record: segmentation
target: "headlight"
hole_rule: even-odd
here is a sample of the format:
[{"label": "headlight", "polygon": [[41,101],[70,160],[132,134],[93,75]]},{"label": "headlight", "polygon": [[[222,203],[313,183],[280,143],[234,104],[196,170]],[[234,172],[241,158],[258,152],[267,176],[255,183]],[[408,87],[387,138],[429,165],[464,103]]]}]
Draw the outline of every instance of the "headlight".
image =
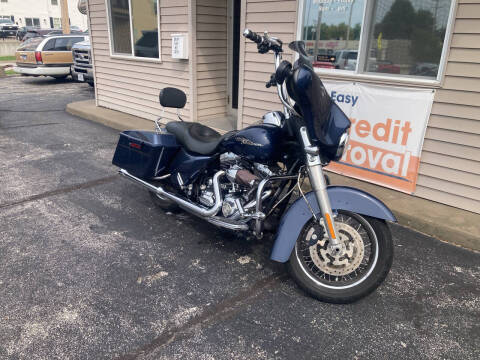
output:
[{"label": "headlight", "polygon": [[337,150],[334,161],[336,161],[340,160],[343,155],[348,144],[349,138],[349,136],[348,131],[341,136]]}]

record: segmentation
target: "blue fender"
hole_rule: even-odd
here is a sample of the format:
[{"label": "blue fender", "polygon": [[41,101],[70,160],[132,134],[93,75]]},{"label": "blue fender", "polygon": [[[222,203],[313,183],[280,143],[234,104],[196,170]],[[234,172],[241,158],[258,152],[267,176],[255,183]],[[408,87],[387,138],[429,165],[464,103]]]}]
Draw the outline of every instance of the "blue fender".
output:
[{"label": "blue fender", "polygon": [[[345,210],[359,214],[395,222],[397,221],[395,217],[385,204],[375,197],[361,190],[349,187],[339,186],[329,186],[327,190],[331,204],[332,210]],[[285,262],[289,259],[291,252],[300,233],[307,222],[311,219],[312,215],[303,197],[299,197],[290,207],[284,215],[281,220],[277,233],[271,256],[272,261]],[[319,206],[314,193],[310,192],[305,195],[315,214],[320,214]]]}]

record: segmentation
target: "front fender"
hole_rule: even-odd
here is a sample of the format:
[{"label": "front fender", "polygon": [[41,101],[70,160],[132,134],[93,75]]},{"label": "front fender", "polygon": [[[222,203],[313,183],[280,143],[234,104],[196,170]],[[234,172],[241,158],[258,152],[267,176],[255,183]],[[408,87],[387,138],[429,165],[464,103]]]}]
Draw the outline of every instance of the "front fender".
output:
[{"label": "front fender", "polygon": [[[329,186],[327,190],[331,204],[332,210],[345,210],[359,214],[395,222],[397,221],[395,217],[385,204],[375,197],[361,190],[349,187],[339,186]],[[285,262],[289,259],[291,252],[300,233],[307,222],[311,219],[312,215],[303,197],[299,197],[290,207],[284,215],[281,220],[277,233],[271,256],[272,261]],[[310,192],[305,195],[315,214],[320,214],[319,206],[315,196],[314,192]]]}]

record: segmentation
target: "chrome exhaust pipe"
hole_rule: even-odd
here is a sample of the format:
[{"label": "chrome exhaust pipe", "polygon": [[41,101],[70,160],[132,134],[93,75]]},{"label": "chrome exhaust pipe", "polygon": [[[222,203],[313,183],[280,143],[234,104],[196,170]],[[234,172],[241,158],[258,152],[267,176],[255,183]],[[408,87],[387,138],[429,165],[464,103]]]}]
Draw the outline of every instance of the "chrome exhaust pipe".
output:
[{"label": "chrome exhaust pipe", "polygon": [[172,201],[179,205],[183,209],[201,217],[211,217],[216,215],[222,206],[223,201],[220,190],[219,178],[226,173],[223,171],[218,171],[213,177],[213,187],[215,198],[215,204],[210,208],[206,208],[199,206],[188,200],[177,196],[164,190],[161,186],[157,187],[139,178],[134,176],[124,169],[120,169],[118,173],[138,185],[140,185],[157,194],[162,197]]}]

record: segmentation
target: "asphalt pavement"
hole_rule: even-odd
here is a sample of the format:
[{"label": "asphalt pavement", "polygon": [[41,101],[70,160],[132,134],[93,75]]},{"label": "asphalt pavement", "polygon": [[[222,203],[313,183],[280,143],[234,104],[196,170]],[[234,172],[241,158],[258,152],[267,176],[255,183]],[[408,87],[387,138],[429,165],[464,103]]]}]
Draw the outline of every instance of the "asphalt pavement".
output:
[{"label": "asphalt pavement", "polygon": [[118,136],[118,131],[66,114],[66,103],[93,98],[93,91],[88,85],[43,78],[10,77],[0,80],[0,359],[386,359],[480,359],[480,254],[447,244],[402,227],[391,225],[396,248],[393,268],[385,283],[369,297],[350,305],[335,305],[318,302],[304,294],[289,278],[282,265],[268,260],[273,239],[258,241],[220,230],[186,214],[166,214],[154,208],[147,192],[118,177],[111,161]]}]

